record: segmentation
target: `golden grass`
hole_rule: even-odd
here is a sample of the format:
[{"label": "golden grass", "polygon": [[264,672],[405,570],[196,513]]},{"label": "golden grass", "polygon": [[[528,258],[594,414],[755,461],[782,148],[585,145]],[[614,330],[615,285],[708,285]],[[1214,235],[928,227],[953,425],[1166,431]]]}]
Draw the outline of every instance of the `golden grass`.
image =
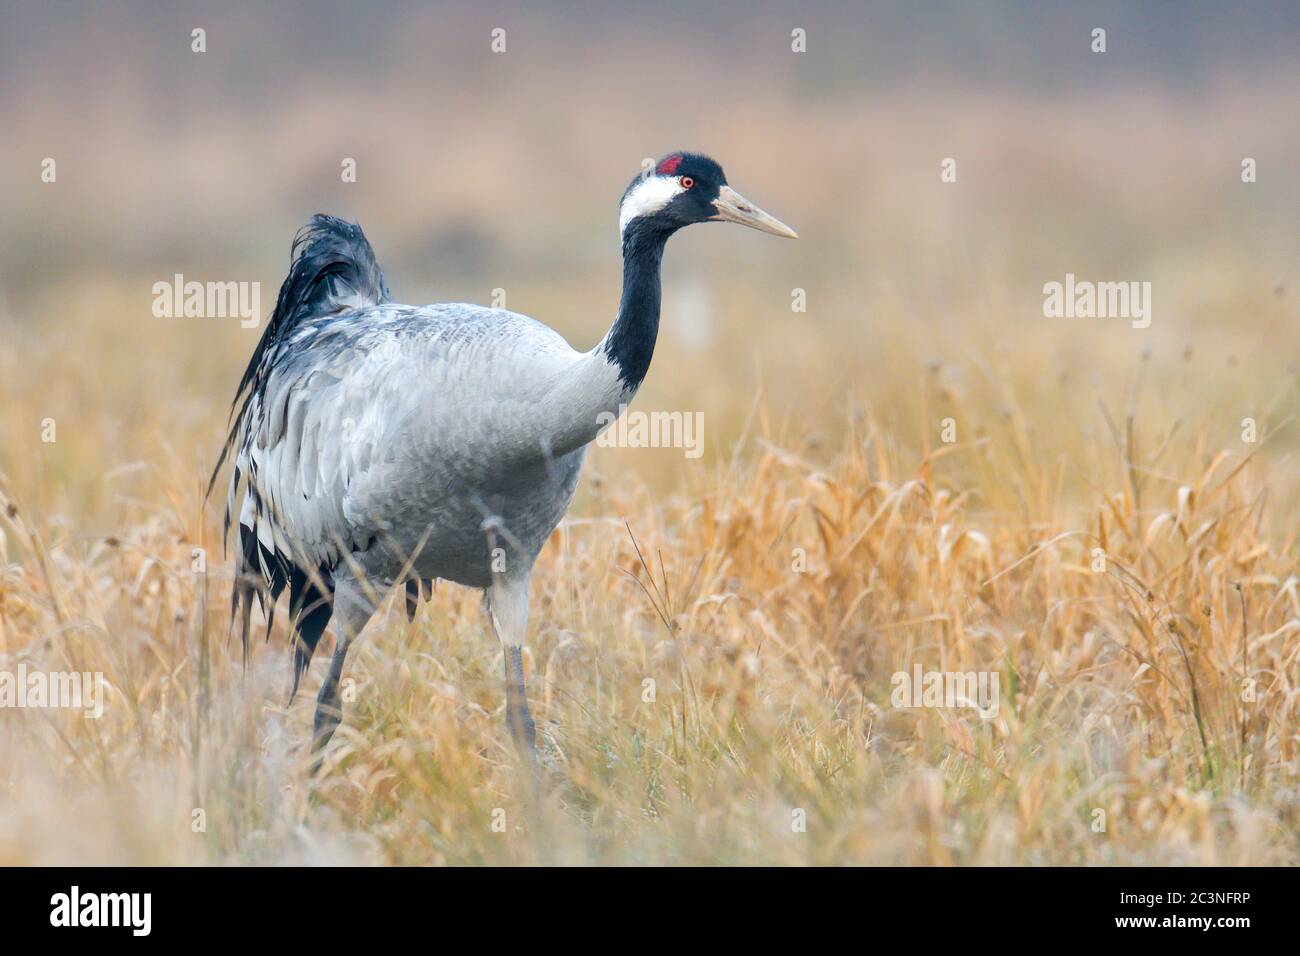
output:
[{"label": "golden grass", "polygon": [[[583,507],[559,529],[537,567],[527,668],[547,766],[541,796],[532,798],[503,728],[499,651],[480,625],[476,594],[443,583],[411,624],[391,606],[348,660],[355,686],[323,780],[313,785],[302,770],[312,702],[280,708],[288,668],[279,636],[241,677],[236,646],[226,639],[227,567],[214,558],[205,575],[192,572],[192,549],[205,541],[196,481],[172,485],[148,518],[91,541],[4,495],[0,652],[54,669],[104,671],[112,693],[101,721],[60,712],[0,711],[6,799],[0,812],[0,862],[175,863],[330,861],[409,863],[1296,863],[1300,624],[1295,533],[1267,501],[1263,460],[1215,450],[1202,439],[1149,433],[1135,420],[1102,430],[1073,465],[1049,465],[1023,440],[1027,422],[1014,410],[982,438],[908,454],[869,409],[859,407],[837,451],[806,447],[758,415],[734,460],[720,462],[668,498],[604,475],[613,454],[598,450]],[[1003,692],[995,720],[965,710],[892,708],[889,675],[919,662],[927,669],[997,671]],[[1086,507],[1073,508],[1072,494],[1097,488]],[[927,381],[927,401],[942,402],[942,388]],[[1255,702],[1242,702],[1244,680],[1255,682]],[[191,828],[195,808],[204,810],[204,833]],[[1105,549],[1106,571],[1094,570],[1096,547]]]},{"label": "golden grass", "polygon": [[[0,323],[0,666],[103,671],[111,691],[104,717],[0,708],[0,863],[473,863],[1300,864],[1300,618],[1293,224],[1297,74],[1240,75],[1183,95],[1156,88],[966,89],[947,81],[839,89],[822,61],[781,59],[746,73],[702,55],[679,67],[710,93],[707,110],[647,102],[645,80],[663,70],[664,38],[597,43],[574,31],[572,61],[516,32],[524,58],[494,63],[491,83],[465,65],[427,83],[411,65],[450,63],[427,44],[465,45],[432,14],[374,77],[329,67],[222,98],[204,73],[202,121],[178,125],[166,83],[127,57],[105,95],[73,95],[56,58],[7,133],[23,156],[59,152],[60,183],[14,182],[13,249]],[[258,334],[229,322],[152,319],[149,287],[162,278],[260,280],[268,310],[294,227],[315,209],[361,218],[401,300],[488,299],[493,288],[585,349],[597,340],[618,300],[612,200],[643,154],[679,146],[712,150],[740,189],[800,230],[799,244],[700,228],[675,239],[665,262],[664,332],[636,409],[704,411],[707,454],[691,463],[675,450],[594,449],[574,509],[535,570],[527,666],[547,771],[536,797],[519,773],[504,724],[500,650],[481,625],[477,595],[443,583],[410,624],[398,605],[378,616],[349,657],[346,714],[318,786],[306,779],[304,749],[323,657],[288,711],[284,615],[243,674],[227,629],[230,565],[221,557],[216,508],[201,501],[231,391]],[[1156,284],[1153,327],[1042,319],[1040,287],[1064,274]],[[998,673],[999,713],[891,706],[891,675],[923,669]],[[490,254],[446,263],[468,221]],[[355,186],[338,183],[338,157],[358,155],[364,172]],[[938,161],[959,156],[959,183],[940,184]],[[1246,153],[1260,158],[1260,183],[1238,181]],[[808,313],[790,312],[792,287],[807,290]],[[1261,440],[1243,443],[1240,422],[1250,417]]]}]

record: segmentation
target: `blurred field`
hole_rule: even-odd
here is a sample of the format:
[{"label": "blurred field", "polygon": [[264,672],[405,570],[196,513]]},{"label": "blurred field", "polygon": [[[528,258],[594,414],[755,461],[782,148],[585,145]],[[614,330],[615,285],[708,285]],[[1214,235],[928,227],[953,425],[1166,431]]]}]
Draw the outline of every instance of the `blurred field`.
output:
[{"label": "blurred field", "polygon": [[[789,17],[765,7],[730,32],[720,20],[690,39],[610,14],[577,31],[525,11],[391,13],[366,35],[375,55],[344,66],[283,42],[287,26],[246,13],[212,21],[209,59],[189,60],[186,15],[128,16],[83,24],[31,20],[22,97],[4,83],[6,229],[0,311],[0,669],[102,670],[112,690],[103,718],[0,708],[0,863],[1295,864],[1300,861],[1300,637],[1296,306],[1300,67],[1245,51],[1188,74],[1136,59],[1117,34],[1111,61],[1066,58],[1063,20],[1022,26],[1061,70],[1012,59],[996,74],[962,63],[882,67],[850,44],[839,7],[813,5],[807,61],[788,54]],[[587,349],[617,307],[616,199],[642,158],[678,147],[707,149],[735,185],[801,232],[796,244],[716,226],[691,228],[668,246],[662,339],[636,408],[704,412],[705,456],[689,461],[680,450],[593,449],[578,501],[536,569],[526,665],[547,767],[541,796],[531,799],[503,726],[500,650],[480,622],[477,593],[442,584],[410,625],[398,606],[376,619],[348,660],[357,687],[320,784],[307,781],[302,760],[320,668],[289,710],[283,616],[244,676],[227,633],[230,566],[220,556],[218,504],[201,500],[235,383],[259,332],[230,319],[154,319],[150,286],[171,277],[258,281],[269,312],[295,227],[318,209],[361,221],[400,301],[489,300],[493,290]],[[1153,282],[1154,322],[1042,318],[1042,285],[1065,276]],[[1000,713],[891,707],[891,674],[922,668],[998,672]],[[494,61],[469,49],[499,18],[511,31],[512,52]],[[94,36],[110,35],[123,65],[100,77],[88,69]],[[338,182],[342,156],[358,157],[358,183]],[[1258,158],[1260,182],[1240,183],[1241,157]],[[58,184],[38,181],[45,155],[59,158]],[[945,156],[958,159],[958,183],[938,181]],[[676,82],[656,96],[668,49]],[[193,548],[210,555],[206,574],[192,572]],[[794,288],[807,291],[807,313],[790,310]]]}]

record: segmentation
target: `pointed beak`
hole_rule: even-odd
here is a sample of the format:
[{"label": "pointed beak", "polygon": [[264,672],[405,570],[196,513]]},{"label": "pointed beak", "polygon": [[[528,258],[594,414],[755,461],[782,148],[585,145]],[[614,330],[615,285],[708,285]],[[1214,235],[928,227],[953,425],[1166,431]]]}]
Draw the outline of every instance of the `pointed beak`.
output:
[{"label": "pointed beak", "polygon": [[733,222],[786,238],[798,238],[797,233],[790,227],[753,204],[728,186],[724,185],[720,188],[719,195],[714,204],[717,214],[714,221],[726,221]]}]

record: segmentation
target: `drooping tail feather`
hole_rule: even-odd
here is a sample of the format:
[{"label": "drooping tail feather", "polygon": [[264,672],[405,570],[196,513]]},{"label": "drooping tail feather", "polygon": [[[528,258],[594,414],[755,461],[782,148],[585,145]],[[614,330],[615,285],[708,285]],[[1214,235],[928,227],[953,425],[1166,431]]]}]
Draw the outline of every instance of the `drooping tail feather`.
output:
[{"label": "drooping tail feather", "polygon": [[240,536],[232,601],[232,628],[238,619],[246,664],[251,604],[256,597],[266,615],[268,638],[278,597],[288,587],[294,646],[294,689],[331,615],[333,590],[331,567],[298,567],[290,545],[294,529],[281,527],[268,502],[258,489],[258,463],[253,451],[267,411],[262,400],[267,381],[297,329],[315,318],[392,301],[381,268],[360,226],[331,216],[318,214],[294,236],[289,272],[279,291],[276,306],[242,376],[230,409],[231,426],[206,490],[209,496],[221,469],[233,450],[234,458],[223,524],[223,551],[242,480],[246,497],[239,512]]},{"label": "drooping tail feather", "polygon": [[[237,438],[249,408],[250,398],[258,392],[279,350],[295,328],[308,319],[391,301],[391,296],[373,250],[359,225],[329,215],[317,214],[296,235],[292,243],[290,270],[279,291],[276,306],[240,380],[231,409],[232,426],[210,479],[207,494],[211,492],[218,474]],[[227,508],[225,527],[229,528],[230,514]]]}]

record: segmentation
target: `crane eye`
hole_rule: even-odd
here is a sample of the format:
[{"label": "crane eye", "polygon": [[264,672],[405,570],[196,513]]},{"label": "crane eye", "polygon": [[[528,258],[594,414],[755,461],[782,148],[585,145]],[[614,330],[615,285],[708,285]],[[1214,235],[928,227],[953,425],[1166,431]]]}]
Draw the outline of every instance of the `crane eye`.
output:
[{"label": "crane eye", "polygon": [[679,183],[683,189],[690,190],[695,184],[695,180],[689,176],[683,176],[679,178]]}]

